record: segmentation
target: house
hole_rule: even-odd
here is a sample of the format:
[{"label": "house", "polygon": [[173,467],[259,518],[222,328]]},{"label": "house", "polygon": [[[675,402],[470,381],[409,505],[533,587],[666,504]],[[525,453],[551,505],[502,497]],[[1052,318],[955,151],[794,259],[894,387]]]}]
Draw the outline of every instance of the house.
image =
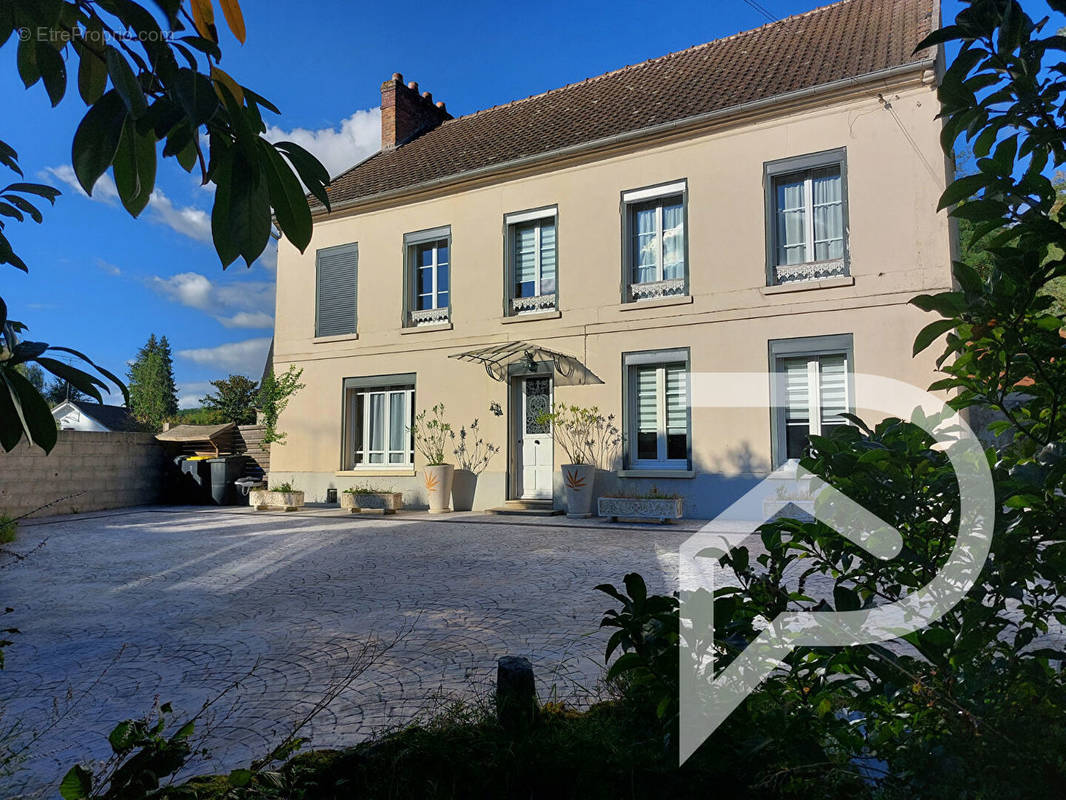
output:
[{"label": "house", "polygon": [[[843,422],[840,413],[864,407],[848,377],[858,371],[882,374],[925,387],[933,380],[934,356],[911,357],[913,336],[927,322],[910,298],[951,287],[952,232],[946,214],[934,212],[952,171],[940,148],[936,86],[944,65],[937,49],[915,53],[916,45],[940,24],[938,0],[845,0],[798,16],[455,119],[444,105],[397,73],[381,87],[382,150],[333,180],[330,213],[318,207],[312,243],[303,255],[284,240],[279,248],[274,368],[301,367],[306,389],[294,397],[280,420],[289,438],[272,452],[272,474],[323,500],[327,489],[363,484],[402,489],[411,505],[426,500],[409,428],[415,411],[442,402],[454,427],[479,418],[484,435],[503,449],[479,480],[476,509],[522,498],[562,504],[559,470],[566,456],[536,412],[556,402],[597,407],[619,419],[626,436],[614,480],[621,490],[680,492],[690,515],[711,517],[776,466],[800,455],[807,436]],[[772,410],[692,408],[689,399],[690,374],[755,370],[772,372]],[[504,416],[489,414],[490,402],[500,403]]]},{"label": "house", "polygon": [[59,428],[65,430],[108,432],[138,431],[142,429],[127,408],[77,400],[66,400],[55,407],[52,412]]}]

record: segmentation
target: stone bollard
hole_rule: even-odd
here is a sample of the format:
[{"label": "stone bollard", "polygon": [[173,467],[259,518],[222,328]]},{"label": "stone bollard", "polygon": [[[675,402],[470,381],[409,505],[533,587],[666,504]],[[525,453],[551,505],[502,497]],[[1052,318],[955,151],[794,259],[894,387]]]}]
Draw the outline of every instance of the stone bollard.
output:
[{"label": "stone bollard", "polygon": [[536,695],[534,675],[531,663],[527,658],[515,656],[504,656],[498,660],[496,695],[496,704],[498,720],[503,728],[510,733],[517,733],[527,730],[533,723],[536,713]]}]

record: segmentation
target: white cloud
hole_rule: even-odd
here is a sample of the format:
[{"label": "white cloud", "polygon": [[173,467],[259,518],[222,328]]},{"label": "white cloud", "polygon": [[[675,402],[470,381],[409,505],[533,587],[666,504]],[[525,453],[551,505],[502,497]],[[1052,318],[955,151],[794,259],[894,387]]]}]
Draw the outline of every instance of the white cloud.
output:
[{"label": "white cloud", "polygon": [[227,328],[249,328],[253,329],[272,328],[274,321],[272,315],[264,312],[239,312],[229,317],[217,317],[218,321]]},{"label": "white cloud", "polygon": [[269,125],[264,137],[273,142],[291,141],[305,148],[318,158],[327,169],[331,177],[336,176],[380,149],[380,109],[358,110],[342,122],[339,128],[331,127],[315,130],[298,128],[288,131]]},{"label": "white cloud", "polygon": [[203,310],[209,310],[215,288],[211,281],[204,275],[190,272],[177,274],[169,278],[154,276],[149,279],[149,284],[160,293],[183,305]]},{"label": "white cloud", "polygon": [[214,391],[214,387],[207,381],[200,382],[191,382],[183,383],[178,386],[178,404],[181,409],[197,408],[202,405],[203,399],[206,395]]},{"label": "white cloud", "polygon": [[113,276],[120,276],[122,273],[121,269],[117,266],[101,258],[96,258],[95,263],[97,267],[106,273]]},{"label": "white cloud", "polygon": [[206,211],[194,206],[176,206],[159,188],[152,192],[149,204],[149,209],[155,219],[171,228],[177,232],[201,242],[209,243],[212,241],[210,216]]},{"label": "white cloud", "polygon": [[[45,180],[53,178],[73,189],[75,193],[84,197],[90,197],[81,186],[71,165],[66,164],[55,167],[48,167],[38,173],[39,177]],[[113,180],[109,174],[103,173],[93,188],[92,199],[112,203],[118,198],[118,192]]]},{"label": "white cloud", "polygon": [[[150,198],[148,208],[152,219],[169,227],[179,233],[195,240],[207,243],[211,243],[210,217],[207,211],[195,206],[178,206],[160,189],[155,189]],[[88,197],[79,184],[73,168],[68,164],[54,167],[48,167],[40,172],[39,176],[43,179],[51,178],[66,185],[83,197]],[[112,204],[118,199],[118,192],[114,182],[110,175],[105,173],[99,179],[94,187],[92,199]]]},{"label": "white cloud", "polygon": [[149,286],[162,295],[179,304],[205,312],[228,328],[269,328],[273,327],[274,283],[266,281],[243,281],[227,284],[216,284],[203,274],[188,272],[165,278],[156,275],[146,280]]},{"label": "white cloud", "polygon": [[241,374],[256,379],[262,373],[271,339],[267,337],[260,337],[237,342],[232,342],[209,348],[178,350],[176,355],[200,365],[236,374]]},{"label": "white cloud", "polygon": [[257,260],[257,263],[269,271],[274,272],[277,267],[278,246],[276,240],[272,238],[268,243],[267,247]]}]

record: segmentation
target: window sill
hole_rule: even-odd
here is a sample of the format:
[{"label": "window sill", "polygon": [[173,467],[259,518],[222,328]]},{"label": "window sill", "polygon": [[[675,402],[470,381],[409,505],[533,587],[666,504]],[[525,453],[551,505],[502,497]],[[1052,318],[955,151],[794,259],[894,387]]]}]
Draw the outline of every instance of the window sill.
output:
[{"label": "window sill", "polygon": [[620,470],[616,473],[619,478],[645,478],[678,479],[693,479],[696,475],[696,470],[657,469],[653,468],[638,468],[636,469],[626,469]]},{"label": "window sill", "polygon": [[770,286],[761,287],[762,295],[772,295],[849,286],[853,286],[855,282],[853,275],[802,281],[797,281]]},{"label": "window sill", "polygon": [[454,325],[450,321],[445,323],[430,325],[414,326],[402,328],[400,332],[402,335],[435,332],[452,330]]},{"label": "window sill", "polygon": [[528,322],[540,320],[544,320],[557,319],[561,318],[561,311],[556,310],[533,313],[517,314],[501,318],[502,324],[510,324],[522,322]]},{"label": "window sill", "polygon": [[651,300],[641,300],[631,301],[617,307],[619,311],[632,311],[655,308],[685,305],[693,303],[693,295],[682,295],[684,296],[668,297]]},{"label": "window sill", "polygon": [[335,472],[335,477],[413,477],[417,474],[415,468],[411,466],[405,466],[396,468],[371,468],[348,470],[344,470]]},{"label": "window sill", "polygon": [[312,338],[312,344],[323,344],[344,342],[351,341],[356,341],[359,337],[357,333],[350,334],[346,334],[329,336],[316,336]]}]

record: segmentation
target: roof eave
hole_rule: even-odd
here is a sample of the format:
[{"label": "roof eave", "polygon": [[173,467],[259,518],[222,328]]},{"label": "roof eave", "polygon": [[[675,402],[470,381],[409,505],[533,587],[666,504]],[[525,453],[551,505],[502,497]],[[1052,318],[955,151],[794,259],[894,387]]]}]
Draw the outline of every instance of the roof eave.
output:
[{"label": "roof eave", "polygon": [[453,174],[388,191],[331,204],[330,212],[321,207],[313,210],[313,215],[320,218],[327,217],[334,213],[365,205],[369,205],[470,180],[583,153],[643,138],[653,138],[678,129],[700,126],[728,116],[756,112],[769,106],[797,101],[817,95],[830,93],[868,83],[875,83],[911,73],[922,72],[936,65],[936,48],[933,54],[902,65],[776,95],[747,103],[738,104],[690,117],[536,154]]}]

